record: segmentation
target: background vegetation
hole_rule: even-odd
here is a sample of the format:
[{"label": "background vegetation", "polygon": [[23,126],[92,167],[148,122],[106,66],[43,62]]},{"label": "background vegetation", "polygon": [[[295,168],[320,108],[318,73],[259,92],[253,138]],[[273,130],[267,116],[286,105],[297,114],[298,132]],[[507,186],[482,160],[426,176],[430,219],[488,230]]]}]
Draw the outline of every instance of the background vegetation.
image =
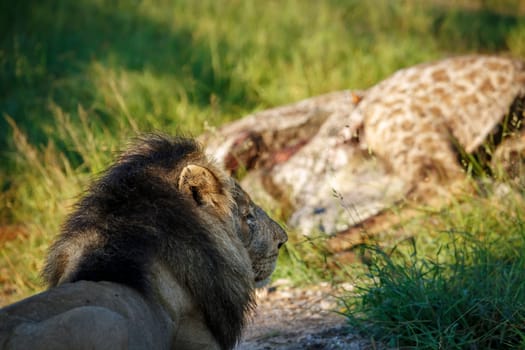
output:
[{"label": "background vegetation", "polygon": [[[112,156],[132,136],[139,132],[159,130],[170,133],[199,134],[208,127],[222,124],[252,112],[334,90],[367,88],[402,67],[452,55],[468,53],[503,53],[525,58],[525,3],[519,0],[405,1],[398,0],[256,1],[230,0],[125,0],[113,1],[91,0],[29,0],[16,2],[0,1],[0,193],[0,304],[11,302],[42,288],[38,273],[47,247],[68,210],[91,178],[109,164]],[[290,248],[277,275],[312,277],[310,270],[323,272],[327,265],[321,260],[305,260],[317,246],[309,243]],[[421,230],[424,247],[418,251],[436,252],[435,247],[443,245],[442,235],[431,235],[429,230]],[[482,230],[460,226],[462,222],[448,221],[446,231],[459,227],[477,237],[479,232],[501,233],[505,226],[496,224]],[[473,210],[459,217],[484,220]],[[522,221],[515,220],[504,225],[523,225]],[[331,278],[328,274],[316,273],[317,278]],[[493,215],[495,223],[501,222],[501,215]]]}]

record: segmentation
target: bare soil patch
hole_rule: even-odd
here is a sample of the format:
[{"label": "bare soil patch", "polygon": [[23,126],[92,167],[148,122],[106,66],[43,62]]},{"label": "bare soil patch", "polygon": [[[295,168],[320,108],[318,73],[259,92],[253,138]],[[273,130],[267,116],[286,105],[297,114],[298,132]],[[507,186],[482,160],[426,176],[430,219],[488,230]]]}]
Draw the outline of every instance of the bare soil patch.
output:
[{"label": "bare soil patch", "polygon": [[278,281],[270,287],[257,293],[258,304],[254,318],[246,330],[243,340],[236,350],[266,350],[273,349],[296,350],[312,349],[332,350],[341,349],[356,350],[375,349],[374,344],[361,337],[347,325],[345,317],[337,312],[342,308],[339,297],[353,288],[350,284],[333,286],[328,283],[323,283],[306,287],[296,288],[291,287],[286,281]]}]

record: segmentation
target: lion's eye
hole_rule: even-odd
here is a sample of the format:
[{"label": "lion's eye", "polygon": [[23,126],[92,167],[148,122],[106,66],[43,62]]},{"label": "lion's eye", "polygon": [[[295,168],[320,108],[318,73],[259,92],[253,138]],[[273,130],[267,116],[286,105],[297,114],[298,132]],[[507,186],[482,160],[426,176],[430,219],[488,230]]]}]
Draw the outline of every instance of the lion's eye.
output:
[{"label": "lion's eye", "polygon": [[246,214],[245,218],[247,223],[250,227],[253,225],[254,225],[256,218],[255,220],[255,215],[250,211]]}]

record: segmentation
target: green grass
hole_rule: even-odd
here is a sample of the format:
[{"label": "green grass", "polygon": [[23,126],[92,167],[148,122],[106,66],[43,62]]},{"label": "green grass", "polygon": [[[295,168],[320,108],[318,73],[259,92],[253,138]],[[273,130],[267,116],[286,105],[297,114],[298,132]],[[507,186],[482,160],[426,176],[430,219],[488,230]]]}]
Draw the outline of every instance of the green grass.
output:
[{"label": "green grass", "polygon": [[[462,1],[453,6],[444,1],[379,0],[367,1],[221,1],[213,0],[191,1],[141,0],[100,1],[101,0],[0,2],[0,304],[11,302],[42,288],[38,274],[47,246],[58,231],[61,222],[91,178],[109,164],[114,153],[122,148],[128,138],[140,132],[159,130],[170,133],[200,134],[207,126],[217,126],[252,112],[334,90],[366,88],[402,67],[455,54],[478,52],[503,52],[525,58],[525,11],[519,0],[495,1]],[[317,258],[318,243],[298,241],[284,254],[278,276],[299,276],[298,280],[330,276],[321,272],[327,268],[323,253]],[[19,227],[28,234],[6,243],[1,241],[2,232],[11,227]]]},{"label": "green grass", "polygon": [[[474,199],[451,207],[437,219],[425,218],[433,223],[420,222],[410,230],[416,230],[418,237],[410,239],[388,251],[372,246],[365,248],[370,263],[361,279],[357,278],[357,293],[346,300],[346,313],[351,325],[358,329],[366,336],[381,341],[394,348],[413,349],[521,349],[525,347],[525,229],[524,204],[520,193],[519,198],[491,199]],[[438,227],[449,228],[442,231]]]},{"label": "green grass", "polygon": [[329,259],[330,254],[325,245],[326,236],[310,237],[305,237],[294,232],[288,230],[289,240],[285,246],[281,250],[278,260],[278,267],[272,276],[273,279],[284,279],[293,285],[313,284],[323,281],[328,281],[336,283],[341,282],[346,275],[346,269],[334,269]]}]

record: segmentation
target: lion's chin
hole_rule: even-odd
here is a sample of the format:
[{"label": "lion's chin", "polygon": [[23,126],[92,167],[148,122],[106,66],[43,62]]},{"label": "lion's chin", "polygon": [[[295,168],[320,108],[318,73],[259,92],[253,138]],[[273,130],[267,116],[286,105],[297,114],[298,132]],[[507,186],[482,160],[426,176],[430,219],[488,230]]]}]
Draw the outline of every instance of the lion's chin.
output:
[{"label": "lion's chin", "polygon": [[261,288],[265,286],[270,282],[271,278],[270,278],[276,267],[276,256],[272,256],[261,263],[257,270],[253,269],[256,271],[255,276],[255,288]]},{"label": "lion's chin", "polygon": [[257,281],[256,279],[255,283],[255,287],[258,288],[262,288],[268,284],[269,284],[270,280],[271,280],[270,277],[266,277],[268,278],[261,280]]}]

